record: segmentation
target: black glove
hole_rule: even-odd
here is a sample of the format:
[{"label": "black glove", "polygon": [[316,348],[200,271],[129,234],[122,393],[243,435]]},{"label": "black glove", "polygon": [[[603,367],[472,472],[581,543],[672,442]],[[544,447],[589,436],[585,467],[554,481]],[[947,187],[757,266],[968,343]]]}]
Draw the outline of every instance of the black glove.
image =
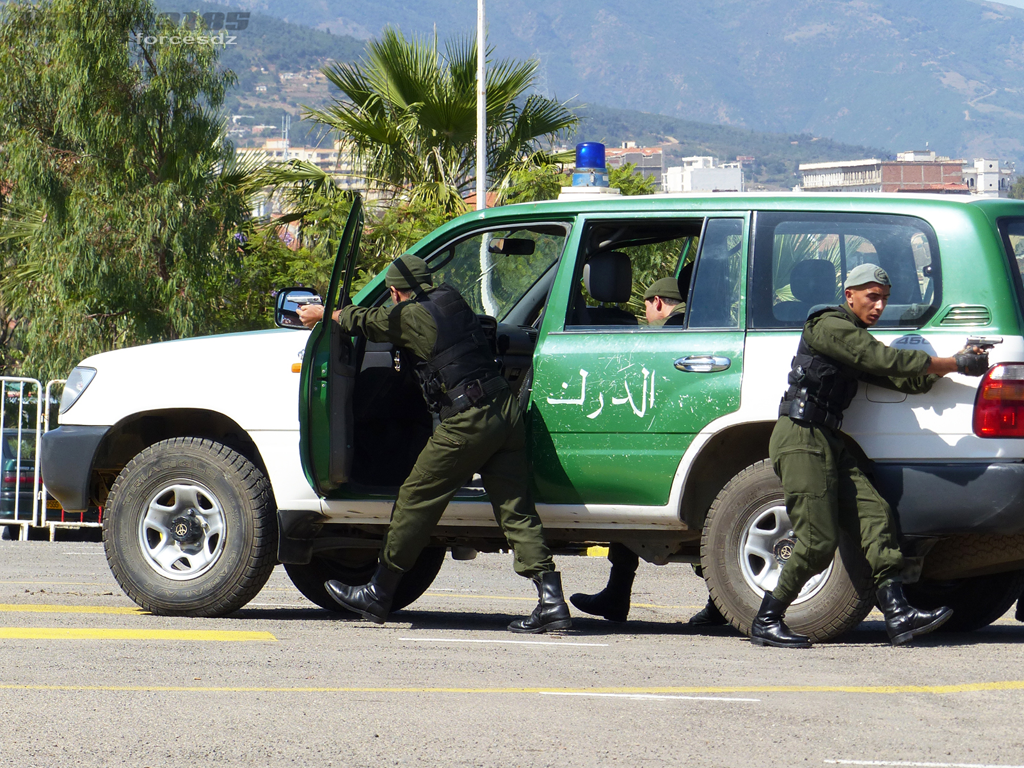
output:
[{"label": "black glove", "polygon": [[979,352],[974,352],[971,348],[966,348],[953,356],[955,362],[957,367],[957,372],[964,375],[977,377],[982,376],[986,373],[989,367],[989,362],[988,353],[983,351]]}]

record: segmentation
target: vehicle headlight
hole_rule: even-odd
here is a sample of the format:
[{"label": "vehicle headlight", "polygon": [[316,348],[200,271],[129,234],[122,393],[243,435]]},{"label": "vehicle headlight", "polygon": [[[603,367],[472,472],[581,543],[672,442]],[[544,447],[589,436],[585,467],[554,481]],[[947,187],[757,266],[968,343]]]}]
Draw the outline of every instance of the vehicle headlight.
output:
[{"label": "vehicle headlight", "polygon": [[59,411],[62,414],[72,407],[84,392],[96,375],[97,371],[95,369],[86,367],[76,367],[68,377],[64,385]]}]

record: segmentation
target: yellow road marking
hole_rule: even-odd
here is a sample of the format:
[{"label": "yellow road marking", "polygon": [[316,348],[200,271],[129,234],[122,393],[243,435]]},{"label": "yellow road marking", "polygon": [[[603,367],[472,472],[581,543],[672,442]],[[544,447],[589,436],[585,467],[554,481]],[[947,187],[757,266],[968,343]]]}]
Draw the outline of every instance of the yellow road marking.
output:
[{"label": "yellow road marking", "polygon": [[586,556],[591,557],[607,557],[609,552],[609,547],[601,546],[592,546],[586,549]]},{"label": "yellow road marking", "polygon": [[276,637],[269,632],[253,631],[187,630],[134,630],[103,628],[51,628],[19,627],[17,628],[0,628],[0,639],[80,640],[161,640],[230,642],[235,641],[277,641]]},{"label": "yellow road marking", "polygon": [[141,608],[134,607],[84,606],[74,606],[39,604],[0,604],[0,612],[54,613],[104,614],[123,615],[146,615]]},{"label": "yellow road marking", "polygon": [[422,694],[529,694],[570,693],[592,694],[607,693],[640,695],[653,694],[819,693],[884,694],[925,694],[942,695],[979,692],[1024,690],[1024,680],[929,686],[754,686],[626,687],[566,688],[542,687],[282,687],[202,686],[120,686],[32,685],[0,684],[0,690],[101,691],[116,692],[276,693],[370,693],[393,694],[405,693]]}]

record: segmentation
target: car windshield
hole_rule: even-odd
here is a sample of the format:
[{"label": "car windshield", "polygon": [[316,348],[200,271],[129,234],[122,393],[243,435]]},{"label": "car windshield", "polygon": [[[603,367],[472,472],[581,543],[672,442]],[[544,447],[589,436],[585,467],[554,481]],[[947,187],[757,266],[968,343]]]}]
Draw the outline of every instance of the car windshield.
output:
[{"label": "car windshield", "polygon": [[475,312],[504,320],[523,297],[560,258],[567,234],[565,225],[553,224],[477,232],[454,243],[428,258],[435,284],[447,283],[459,291]]}]

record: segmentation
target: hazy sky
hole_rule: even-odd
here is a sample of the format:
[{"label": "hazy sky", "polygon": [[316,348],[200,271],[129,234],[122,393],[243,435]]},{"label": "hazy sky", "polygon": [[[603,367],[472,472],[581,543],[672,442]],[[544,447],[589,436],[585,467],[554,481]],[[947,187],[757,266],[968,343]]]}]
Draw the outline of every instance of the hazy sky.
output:
[{"label": "hazy sky", "polygon": [[1021,8],[1024,8],[1024,0],[992,0],[992,1]]}]

